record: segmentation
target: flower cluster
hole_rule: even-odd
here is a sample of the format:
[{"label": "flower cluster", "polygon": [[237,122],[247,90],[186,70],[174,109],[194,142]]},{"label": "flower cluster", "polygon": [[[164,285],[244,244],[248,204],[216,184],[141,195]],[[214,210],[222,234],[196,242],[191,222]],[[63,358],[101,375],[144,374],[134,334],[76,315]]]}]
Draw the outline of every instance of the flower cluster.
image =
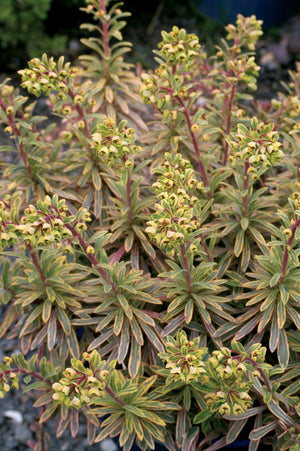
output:
[{"label": "flower cluster", "polygon": [[180,29],[175,25],[169,33],[162,31],[162,35],[163,39],[157,46],[161,49],[158,53],[166,62],[169,65],[186,64],[187,62],[191,64],[193,57],[197,55],[200,48],[199,39],[195,34],[188,34],[185,29]]},{"label": "flower cluster", "polygon": [[[191,78],[191,72],[195,63],[200,47],[198,37],[193,34],[187,34],[185,30],[174,27],[170,33],[162,32],[163,40],[158,46],[162,49],[156,52],[159,56],[160,66],[155,70],[154,74],[142,74],[143,82],[141,88],[141,95],[145,104],[154,104],[161,110],[166,109],[171,111],[175,114],[176,110],[175,105],[177,103],[180,109],[180,100],[187,100],[196,96],[195,92],[190,92],[189,85]],[[175,65],[177,65],[176,72],[171,68]]]},{"label": "flower cluster", "polygon": [[18,389],[19,387],[19,378],[17,373],[11,369],[11,365],[12,361],[11,357],[5,356],[4,359],[4,363],[0,363],[0,399],[5,397],[4,396],[11,390],[9,389]]},{"label": "flower cluster", "polygon": [[97,131],[92,136],[93,142],[93,146],[97,155],[107,164],[111,166],[116,162],[122,161],[125,165],[125,167],[129,167],[133,165],[133,161],[128,157],[130,154],[134,154],[140,151],[140,147],[135,144],[136,135],[134,128],[126,128],[127,120],[122,120],[117,126],[110,117],[97,125]]},{"label": "flower cluster", "polygon": [[68,92],[68,85],[72,84],[75,73],[74,72],[75,69],[70,68],[70,63],[64,64],[64,59],[62,56],[56,63],[52,57],[48,60],[47,55],[43,53],[42,60],[34,58],[28,62],[29,68],[19,71],[22,77],[22,87],[28,90],[28,92],[38,97],[43,94],[48,97],[51,93],[56,92],[56,97],[59,99],[65,99]]},{"label": "flower cluster", "polygon": [[207,355],[207,348],[199,348],[199,336],[192,341],[188,340],[186,333],[182,331],[177,334],[176,339],[169,335],[166,345],[166,352],[158,354],[161,359],[167,362],[166,366],[169,370],[169,375],[166,381],[167,384],[173,381],[181,381],[186,384],[200,380],[203,382],[205,373],[206,373],[204,360]]},{"label": "flower cluster", "polygon": [[241,358],[233,357],[231,351],[227,348],[223,348],[219,351],[213,351],[207,362],[207,375],[210,381],[211,391],[205,395],[206,404],[207,408],[217,411],[220,415],[228,415],[232,414],[237,415],[248,409],[252,404],[252,399],[248,392],[255,381],[248,380],[248,368]]},{"label": "flower cluster", "polygon": [[283,155],[283,151],[279,148],[283,145],[279,142],[279,134],[274,129],[274,124],[265,125],[264,123],[258,123],[258,121],[255,117],[251,120],[250,129],[241,123],[237,125],[237,132],[235,135],[238,141],[230,141],[230,143],[235,152],[231,159],[235,161],[240,159],[248,162],[255,168],[265,168],[273,166],[278,162],[280,162]]},{"label": "flower cluster", "polygon": [[263,34],[261,28],[263,21],[256,19],[255,15],[248,17],[244,17],[239,13],[237,17],[236,25],[230,24],[225,28],[228,33],[226,39],[229,40],[231,39],[234,40],[236,47],[237,52],[241,46],[247,46],[250,51],[255,50],[255,45],[260,36]]},{"label": "flower cluster", "polygon": [[195,208],[199,203],[198,198],[193,194],[197,189],[201,189],[202,185],[195,177],[194,171],[190,163],[179,154],[175,154],[165,153],[166,160],[162,168],[157,169],[157,172],[161,174],[157,182],[152,185],[154,190],[161,204],[155,204],[156,212],[151,216],[151,220],[147,222],[146,231],[154,242],[165,249],[170,255],[174,255],[175,250],[179,245],[184,243],[190,234],[199,227],[200,224],[195,214]]},{"label": "flower cluster", "polygon": [[[66,224],[74,220],[74,216],[67,216],[66,213],[68,209],[64,199],[59,200],[55,194],[52,199],[48,196],[46,196],[44,201],[40,200],[37,201],[36,206],[30,205],[24,210],[24,215],[21,219],[20,224],[15,227],[22,234],[24,242],[33,245],[45,245],[56,242],[59,243],[68,238],[72,238],[72,233],[66,226]],[[78,231],[87,229],[86,222],[91,220],[89,213],[85,210],[81,208],[81,220],[76,224],[76,228]]]},{"label": "flower cluster", "polygon": [[192,384],[193,388],[201,393],[207,410],[212,414],[215,412],[222,416],[231,414],[237,415],[247,410],[253,402],[249,392],[256,378],[261,375],[258,369],[263,366],[267,372],[269,365],[264,364],[266,349],[258,343],[253,345],[247,353],[241,345],[233,341],[231,350],[224,347],[209,354],[208,348],[199,348],[199,337],[189,341],[184,331],[179,331],[176,338],[168,337],[166,345],[166,353],[160,353],[159,357],[167,362],[163,375],[167,375],[166,385],[170,385],[175,381],[179,381],[185,384]]},{"label": "flower cluster", "polygon": [[98,352],[94,350],[91,354],[84,353],[83,357],[88,363],[88,368],[83,364],[81,360],[71,359],[72,368],[67,368],[64,372],[64,377],[52,385],[54,392],[52,396],[53,400],[60,404],[64,404],[69,408],[74,408],[78,409],[90,402],[92,398],[101,396],[101,393],[105,386],[105,381],[108,371],[104,370],[103,368],[107,361],[102,361]]},{"label": "flower cluster", "polygon": [[7,248],[17,243],[18,239],[16,232],[16,223],[18,211],[20,200],[19,193],[17,192],[12,195],[7,195],[2,201],[0,198],[0,251],[2,252],[4,248]]}]

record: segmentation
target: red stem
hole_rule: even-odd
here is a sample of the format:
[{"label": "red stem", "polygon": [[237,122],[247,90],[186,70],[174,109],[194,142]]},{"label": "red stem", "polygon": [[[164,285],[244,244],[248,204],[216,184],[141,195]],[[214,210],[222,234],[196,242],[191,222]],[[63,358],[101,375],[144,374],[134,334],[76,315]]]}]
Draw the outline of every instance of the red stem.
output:
[{"label": "red stem", "polygon": [[290,249],[295,236],[296,231],[300,224],[300,218],[298,218],[293,225],[292,225],[288,228],[291,230],[291,234],[287,242],[284,253],[281,269],[281,273],[282,275],[280,279],[280,283],[283,283],[284,279],[286,275],[288,260],[289,255],[289,251]]},{"label": "red stem", "polygon": [[[12,114],[8,114],[10,115],[7,115],[9,123],[9,125],[11,128],[13,133],[17,139],[15,139],[16,144],[18,149],[19,149],[22,160],[29,174],[30,177],[34,182],[35,180],[32,173],[32,169],[27,163],[27,157],[22,141],[19,139],[21,134],[19,129],[16,125],[15,120],[14,122],[14,117]],[[0,105],[2,109],[5,113],[6,115],[6,107],[3,101],[1,99],[0,101]]]},{"label": "red stem", "polygon": [[186,253],[186,249],[184,244],[181,244],[180,246],[181,256],[185,273],[188,290],[189,295],[191,295],[193,291],[191,278],[189,266]]},{"label": "red stem", "polygon": [[201,242],[202,245],[207,257],[208,261],[211,262],[213,261],[211,254],[210,255],[209,249],[205,241],[204,235],[202,233],[198,236],[200,236]]},{"label": "red stem", "polygon": [[4,374],[5,375],[12,373],[17,373],[26,374],[31,376],[34,377],[39,380],[48,383],[46,384],[51,384],[51,381],[45,378],[39,374],[33,371],[29,371],[25,369],[15,368],[10,368],[12,369],[5,370],[0,372],[1,378]]},{"label": "red stem", "polygon": [[45,286],[46,277],[42,270],[41,266],[36,254],[35,253],[32,248],[31,244],[30,243],[26,245],[31,258],[34,265],[38,271],[40,275],[42,281]]},{"label": "red stem", "polygon": [[243,211],[242,216],[245,217],[247,216],[248,212],[248,201],[249,183],[249,176],[248,171],[250,167],[250,163],[246,161],[245,164],[244,171],[244,175],[243,190],[246,191],[246,194],[244,194],[243,199]]},{"label": "red stem", "polygon": [[111,286],[115,294],[118,294],[118,289],[116,285],[111,279],[104,269],[102,268],[100,264],[96,258],[93,253],[88,253],[87,250],[88,245],[83,239],[80,233],[76,231],[75,227],[68,223],[64,225],[72,232],[73,236],[77,238],[79,242],[80,245],[86,254],[88,258],[94,267],[98,270],[102,277],[105,281],[107,283]]},{"label": "red stem", "polygon": [[[232,110],[233,102],[236,86],[237,85],[233,85],[231,91],[230,96],[228,102],[227,118],[226,127],[226,135],[229,135],[231,127],[231,114]],[[222,161],[223,166],[226,166],[228,158],[229,150],[229,144],[226,140],[225,145],[225,149],[224,153],[223,162]]]},{"label": "red stem", "polygon": [[[104,57],[108,57],[109,55],[109,46],[108,33],[109,25],[107,21],[105,21],[102,19],[101,21],[103,29],[103,33],[102,35],[103,39],[104,53]],[[105,0],[101,0],[101,8],[104,14],[106,14],[106,7]]]},{"label": "red stem", "polygon": [[199,161],[198,160],[201,175],[203,180],[204,185],[207,187],[209,186],[209,183],[206,171],[202,159],[201,161],[201,156],[200,151],[197,140],[195,134],[192,130],[192,123],[189,112],[183,100],[180,96],[177,95],[176,98],[182,107],[188,126],[189,130],[192,140],[195,151]]}]

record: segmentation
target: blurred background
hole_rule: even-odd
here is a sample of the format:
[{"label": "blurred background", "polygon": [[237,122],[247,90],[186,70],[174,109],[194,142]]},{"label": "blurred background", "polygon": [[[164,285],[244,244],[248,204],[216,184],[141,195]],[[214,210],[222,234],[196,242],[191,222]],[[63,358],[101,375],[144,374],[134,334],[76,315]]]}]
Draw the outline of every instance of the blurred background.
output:
[{"label": "blurred background", "polygon": [[[296,60],[300,60],[300,0],[165,0],[146,2],[141,5],[140,0],[124,0],[122,9],[133,14],[127,21],[127,26],[123,31],[124,39],[133,42],[133,51],[126,59],[132,62],[138,62],[145,68],[151,68],[154,64],[152,51],[160,40],[162,29],[169,31],[173,25],[186,28],[188,32],[197,34],[208,52],[212,51],[219,38],[224,34],[224,25],[234,21],[238,13],[245,15],[253,14],[264,21],[264,34],[257,51],[258,62],[262,67],[262,74],[272,74],[275,81],[285,77],[285,72],[292,68]],[[0,0],[0,74],[13,74],[18,70],[26,66],[27,60],[35,56],[40,57],[43,52],[56,57],[62,54],[73,63],[79,54],[89,51],[79,43],[85,32],[79,28],[81,23],[90,21],[92,17],[79,9],[86,6],[85,0]]]}]

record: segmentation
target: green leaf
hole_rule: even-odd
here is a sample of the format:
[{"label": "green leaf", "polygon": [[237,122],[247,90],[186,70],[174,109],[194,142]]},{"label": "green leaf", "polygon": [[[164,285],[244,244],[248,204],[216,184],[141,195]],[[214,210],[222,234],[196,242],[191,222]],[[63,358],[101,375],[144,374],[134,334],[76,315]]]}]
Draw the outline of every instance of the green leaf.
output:
[{"label": "green leaf", "polygon": [[249,435],[250,440],[259,440],[267,434],[273,430],[277,427],[277,421],[273,421],[273,422],[259,428],[252,430]]},{"label": "green leaf", "polygon": [[275,352],[274,351],[277,347],[279,339],[279,331],[277,316],[278,315],[274,314],[272,320],[271,329],[270,334],[269,345],[271,352]]},{"label": "green leaf", "polygon": [[226,443],[229,444],[235,441],[238,437],[241,431],[247,422],[248,420],[248,418],[244,419],[241,419],[237,421],[233,422],[233,424],[230,428],[226,436]]},{"label": "green leaf", "polygon": [[65,311],[63,310],[59,307],[56,308],[56,313],[59,321],[62,327],[65,334],[68,335],[70,334],[71,330],[71,326],[69,318]]},{"label": "green leaf", "polygon": [[201,423],[205,421],[211,417],[216,413],[210,409],[206,409],[196,415],[194,418],[193,422],[196,424]]},{"label": "green leaf", "polygon": [[264,394],[263,399],[263,400],[266,404],[269,403],[272,399],[272,393],[268,391]]},{"label": "green leaf", "polygon": [[291,416],[290,416],[284,412],[284,410],[272,399],[267,405],[270,411],[280,420],[285,424],[288,426],[293,427],[295,426],[295,423]]},{"label": "green leaf", "polygon": [[117,294],[117,298],[124,312],[130,321],[133,317],[132,311],[126,298],[123,294]]},{"label": "green leaf", "polygon": [[270,280],[269,285],[270,283],[270,287],[273,287],[277,285],[279,281],[282,276],[282,273],[280,272],[278,272],[274,274]]},{"label": "green leaf", "polygon": [[49,420],[49,419],[55,412],[58,406],[57,404],[53,403],[44,411],[39,420],[40,423],[43,423]]},{"label": "green leaf", "polygon": [[186,324],[188,324],[191,322],[193,315],[194,307],[194,303],[193,299],[189,299],[185,306],[184,315]]},{"label": "green leaf", "polygon": [[128,366],[128,370],[131,377],[133,378],[136,376],[140,366],[141,358],[141,347],[135,340],[131,340],[131,349]]},{"label": "green leaf", "polygon": [[289,288],[283,284],[280,284],[279,288],[280,292],[281,298],[282,303],[285,305],[288,303],[289,297],[290,291],[289,293]]},{"label": "green leaf", "polygon": [[282,368],[286,368],[288,364],[289,360],[289,346],[287,337],[286,333],[284,329],[281,329],[279,333],[279,339],[278,348],[277,353],[278,351],[278,357],[280,365]]}]

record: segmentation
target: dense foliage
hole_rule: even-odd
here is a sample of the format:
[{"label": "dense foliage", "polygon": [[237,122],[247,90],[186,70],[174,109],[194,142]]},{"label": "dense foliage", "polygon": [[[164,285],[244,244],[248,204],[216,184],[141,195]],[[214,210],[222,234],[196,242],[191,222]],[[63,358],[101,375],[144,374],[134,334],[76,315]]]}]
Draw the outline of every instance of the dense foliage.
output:
[{"label": "dense foliage", "polygon": [[[0,337],[19,338],[22,353],[6,357],[0,365],[0,396],[20,387],[36,397],[34,405],[40,409],[40,424],[56,416],[58,436],[68,428],[77,436],[81,411],[86,418],[90,443],[115,436],[124,450],[130,450],[134,442],[143,450],[153,449],[159,441],[170,451],[219,450],[247,432],[250,451],[269,444],[276,450],[298,449],[300,445],[299,392],[300,358],[300,266],[299,262],[300,218],[299,168],[300,66],[291,75],[291,83],[272,102],[253,100],[259,68],[255,61],[255,45],[261,34],[261,21],[239,15],[235,25],[226,26],[227,38],[221,41],[212,57],[208,57],[196,36],[174,26],[170,32],[163,32],[156,54],[157,69],[141,73],[123,59],[132,44],[123,41],[121,32],[128,14],[108,0],[88,0],[85,10],[95,21],[82,27],[92,35],[82,41],[92,52],[81,57],[79,67],[45,56],[30,60],[27,68],[21,71],[22,85],[32,97],[24,97],[6,80],[0,87],[0,119],[12,143],[0,147],[1,151],[15,154],[13,163],[3,163],[0,195],[1,305],[4,313],[0,325]],[[44,96],[51,112],[47,119],[37,115],[32,96]],[[34,450],[49,450],[49,437],[41,435]]]}]

